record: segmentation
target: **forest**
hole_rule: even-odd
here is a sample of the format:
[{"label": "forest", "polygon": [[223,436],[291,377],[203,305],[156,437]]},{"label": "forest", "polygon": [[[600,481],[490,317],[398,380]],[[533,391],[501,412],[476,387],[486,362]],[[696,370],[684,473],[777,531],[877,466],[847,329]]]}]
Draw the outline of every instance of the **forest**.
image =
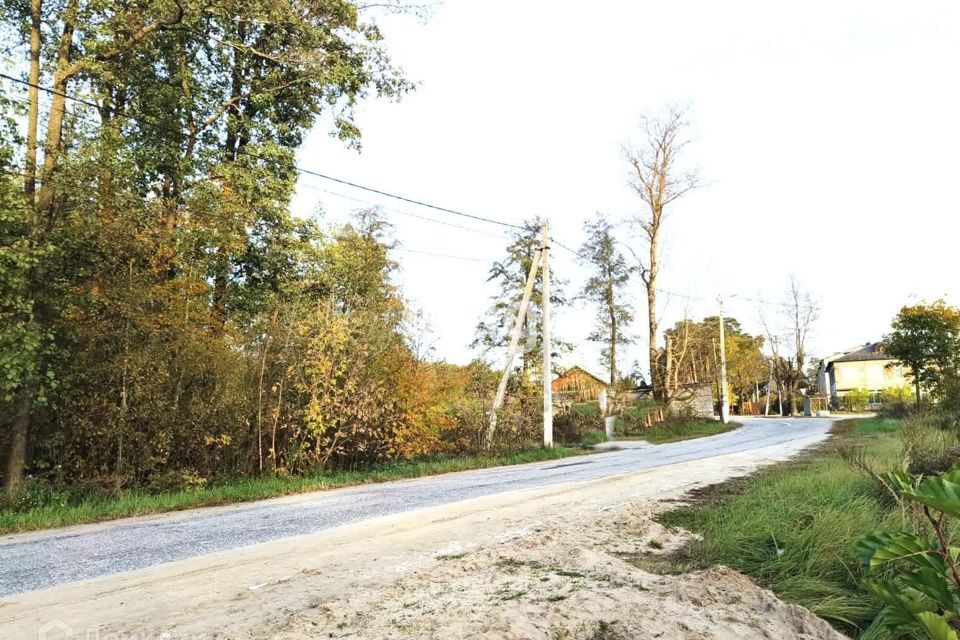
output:
[{"label": "forest", "polygon": [[[261,473],[298,474],[438,453],[474,451],[496,375],[481,361],[465,367],[430,361],[418,348],[417,316],[392,283],[391,227],[376,210],[359,211],[351,224],[335,225],[291,215],[290,202],[297,178],[294,153],[311,127],[326,126],[347,145],[360,146],[360,132],[352,112],[361,99],[399,99],[414,87],[389,59],[379,28],[354,3],[338,0],[99,3],[37,0],[30,3],[4,3],[0,21],[8,51],[26,52],[27,66],[3,76],[0,113],[0,395],[5,486],[8,495],[39,481],[80,491],[112,491],[128,487],[179,488],[202,485],[212,477]],[[495,446],[505,450],[525,446],[522,420],[509,404]]]}]

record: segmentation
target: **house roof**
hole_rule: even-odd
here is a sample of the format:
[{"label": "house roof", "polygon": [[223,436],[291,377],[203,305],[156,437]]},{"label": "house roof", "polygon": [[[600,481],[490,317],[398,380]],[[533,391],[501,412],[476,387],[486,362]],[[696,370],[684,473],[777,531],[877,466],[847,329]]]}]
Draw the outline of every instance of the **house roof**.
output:
[{"label": "house roof", "polygon": [[576,371],[578,371],[591,378],[599,384],[604,386],[608,386],[608,382],[591,373],[583,368],[579,366],[574,366],[564,371],[556,380],[562,379],[564,377]]},{"label": "house roof", "polygon": [[884,352],[883,342],[877,342],[875,343],[868,343],[861,347],[833,360],[833,362],[847,362],[864,361],[887,360],[895,359],[888,354]]}]

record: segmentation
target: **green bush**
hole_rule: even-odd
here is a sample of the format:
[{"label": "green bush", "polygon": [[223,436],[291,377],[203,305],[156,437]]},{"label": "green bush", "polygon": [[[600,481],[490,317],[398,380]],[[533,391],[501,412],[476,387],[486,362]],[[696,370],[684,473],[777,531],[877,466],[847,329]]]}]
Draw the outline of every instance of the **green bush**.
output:
[{"label": "green bush", "polygon": [[203,489],[207,483],[207,479],[193,470],[173,470],[156,475],[152,478],[147,488],[149,492],[155,494],[194,490]]},{"label": "green bush", "polygon": [[584,443],[594,444],[603,440],[598,436],[603,435],[603,418],[599,414],[587,415],[576,410],[571,410],[561,415],[555,416],[553,430],[554,441],[560,444],[572,445]]},{"label": "green bush", "polygon": [[914,391],[909,385],[899,385],[884,389],[881,393],[881,400],[884,405],[908,405],[912,403],[915,397]]},{"label": "green bush", "polygon": [[864,538],[857,545],[858,558],[866,569],[875,572],[874,576],[864,581],[864,587],[886,605],[872,627],[887,630],[897,637],[926,637],[932,640],[960,640],[957,631],[960,626],[960,575],[957,565],[960,548],[951,546],[952,518],[960,518],[960,469],[955,468],[939,476],[921,477],[899,471],[886,474],[884,480],[905,507],[914,507],[918,513],[922,511],[927,533],[902,532],[896,533],[878,532]]},{"label": "green bush", "polygon": [[939,415],[923,417],[915,417],[907,422],[903,431],[903,459],[910,473],[928,475],[939,474],[952,467],[960,458],[960,431],[953,427]]},{"label": "green bush", "polygon": [[64,507],[72,501],[70,493],[57,488],[50,482],[44,479],[28,478],[22,487],[14,493],[10,494],[0,492],[0,511],[22,511],[51,506],[57,506]]},{"label": "green bush", "polygon": [[856,388],[846,392],[843,398],[845,408],[849,411],[857,412],[865,409],[870,399],[870,392],[864,389]]}]

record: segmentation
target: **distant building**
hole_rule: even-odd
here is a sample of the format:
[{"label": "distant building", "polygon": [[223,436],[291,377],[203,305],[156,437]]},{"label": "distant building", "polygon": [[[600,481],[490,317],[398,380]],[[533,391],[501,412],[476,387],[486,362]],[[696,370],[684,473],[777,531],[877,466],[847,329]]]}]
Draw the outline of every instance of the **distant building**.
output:
[{"label": "distant building", "polygon": [[565,371],[551,383],[552,389],[555,394],[560,394],[575,402],[586,402],[597,401],[603,391],[607,390],[610,384],[577,365]]},{"label": "distant building", "polygon": [[871,392],[870,403],[874,409],[881,403],[880,395],[884,389],[912,384],[908,380],[909,368],[898,364],[896,359],[884,352],[883,342],[867,343],[858,347],[834,354],[821,360],[818,378],[821,393],[828,393],[834,405],[839,405],[846,393],[853,389],[863,389]]}]

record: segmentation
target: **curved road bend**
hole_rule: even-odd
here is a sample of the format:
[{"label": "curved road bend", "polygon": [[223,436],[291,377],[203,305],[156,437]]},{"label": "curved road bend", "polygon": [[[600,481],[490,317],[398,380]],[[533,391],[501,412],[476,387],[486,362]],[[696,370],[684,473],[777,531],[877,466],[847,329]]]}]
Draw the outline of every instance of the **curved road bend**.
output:
[{"label": "curved road bend", "polygon": [[596,455],[581,456],[524,465],[461,472],[379,484],[358,486],[228,506],[207,508],[34,533],[5,536],[0,541],[0,597],[46,588],[61,584],[318,531],[366,519],[515,490],[542,487],[565,482],[591,480],[678,463],[778,445],[797,440],[826,438],[833,421],[822,419],[741,419],[742,428],[716,436],[656,446],[635,442],[619,443],[625,448]]}]

